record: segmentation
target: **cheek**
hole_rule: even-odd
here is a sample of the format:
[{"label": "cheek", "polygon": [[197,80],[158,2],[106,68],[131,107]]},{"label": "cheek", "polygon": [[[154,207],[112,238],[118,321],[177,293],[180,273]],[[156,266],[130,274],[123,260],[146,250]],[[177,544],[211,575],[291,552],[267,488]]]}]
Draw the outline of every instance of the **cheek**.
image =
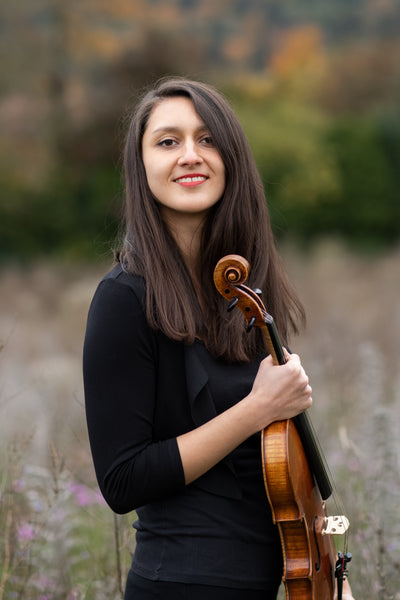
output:
[{"label": "cheek", "polygon": [[158,185],[160,181],[160,174],[158,169],[151,163],[147,163],[144,160],[144,168],[145,174],[147,181],[149,187],[153,194]]},{"label": "cheek", "polygon": [[150,191],[153,196],[156,200],[159,200],[162,195],[162,185],[153,177],[147,180]]}]

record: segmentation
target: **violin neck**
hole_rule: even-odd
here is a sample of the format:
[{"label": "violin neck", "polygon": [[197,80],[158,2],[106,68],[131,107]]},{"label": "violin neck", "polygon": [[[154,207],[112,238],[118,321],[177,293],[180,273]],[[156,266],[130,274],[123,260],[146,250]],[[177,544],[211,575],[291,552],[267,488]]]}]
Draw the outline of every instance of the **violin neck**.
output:
[{"label": "violin neck", "polygon": [[303,412],[292,419],[300,436],[310,469],[313,474],[323,500],[327,500],[331,496],[333,487],[328,474],[325,460],[307,413]]},{"label": "violin neck", "polygon": [[[305,451],[308,463],[323,500],[327,499],[331,496],[333,487],[329,477],[325,459],[307,413],[303,412],[296,416],[292,419],[298,432]],[[266,328],[264,331],[269,349],[275,363],[281,365],[287,362],[284,352],[282,343],[274,321],[270,314],[265,314],[265,320]]]}]

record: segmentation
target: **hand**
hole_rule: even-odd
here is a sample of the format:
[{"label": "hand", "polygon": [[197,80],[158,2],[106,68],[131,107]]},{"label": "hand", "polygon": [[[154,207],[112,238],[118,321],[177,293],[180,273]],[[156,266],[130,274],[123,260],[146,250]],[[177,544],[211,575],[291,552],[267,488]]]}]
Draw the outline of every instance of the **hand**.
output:
[{"label": "hand", "polygon": [[272,358],[268,357],[261,362],[252,390],[248,396],[214,418],[193,430],[178,436],[177,441],[187,485],[201,476],[245,440],[274,421],[288,419],[303,411],[311,405],[311,388],[308,383],[308,379],[297,355],[287,355],[288,362],[281,366],[274,365]]},{"label": "hand", "polygon": [[289,419],[309,408],[312,403],[312,390],[307,376],[302,366],[298,355],[286,353],[287,363],[278,366],[274,364],[271,355],[262,361],[251,392],[247,398],[251,403],[252,409],[256,411],[258,426],[260,430],[275,421]]}]

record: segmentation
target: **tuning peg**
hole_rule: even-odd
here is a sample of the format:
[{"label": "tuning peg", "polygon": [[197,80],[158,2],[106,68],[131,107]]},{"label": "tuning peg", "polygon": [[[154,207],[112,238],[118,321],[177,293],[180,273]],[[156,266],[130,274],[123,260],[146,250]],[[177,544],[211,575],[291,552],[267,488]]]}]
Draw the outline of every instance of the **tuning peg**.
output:
[{"label": "tuning peg", "polygon": [[335,567],[335,576],[340,582],[344,580],[348,574],[347,564],[352,560],[352,553],[348,552],[343,553],[339,551],[336,556],[338,556]]},{"label": "tuning peg", "polygon": [[337,564],[343,564],[345,565],[352,560],[352,554],[349,552],[345,552],[344,554],[341,552],[339,550],[337,554],[338,556]]},{"label": "tuning peg", "polygon": [[256,317],[253,315],[250,319],[248,323],[247,329],[247,333],[249,333],[254,325],[255,321],[256,321]]},{"label": "tuning peg", "polygon": [[262,290],[258,288],[256,288],[253,290],[255,294],[257,294],[260,298],[262,294]]},{"label": "tuning peg", "polygon": [[227,307],[228,312],[231,312],[237,304],[239,300],[239,297],[235,295],[229,303],[228,308]]}]

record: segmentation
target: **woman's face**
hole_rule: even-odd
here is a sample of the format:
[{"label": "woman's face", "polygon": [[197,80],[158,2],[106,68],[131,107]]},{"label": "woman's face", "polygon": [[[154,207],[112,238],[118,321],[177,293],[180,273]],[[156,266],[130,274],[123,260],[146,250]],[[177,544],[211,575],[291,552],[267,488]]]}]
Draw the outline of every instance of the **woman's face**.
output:
[{"label": "woman's face", "polygon": [[150,115],[142,142],[142,153],[148,184],[152,193],[157,200],[163,217],[167,224],[172,225],[180,218],[184,216],[201,223],[209,209],[219,201],[225,189],[225,168],[222,160],[205,125],[196,112],[191,100],[185,97],[175,97],[163,100],[155,107]]}]

